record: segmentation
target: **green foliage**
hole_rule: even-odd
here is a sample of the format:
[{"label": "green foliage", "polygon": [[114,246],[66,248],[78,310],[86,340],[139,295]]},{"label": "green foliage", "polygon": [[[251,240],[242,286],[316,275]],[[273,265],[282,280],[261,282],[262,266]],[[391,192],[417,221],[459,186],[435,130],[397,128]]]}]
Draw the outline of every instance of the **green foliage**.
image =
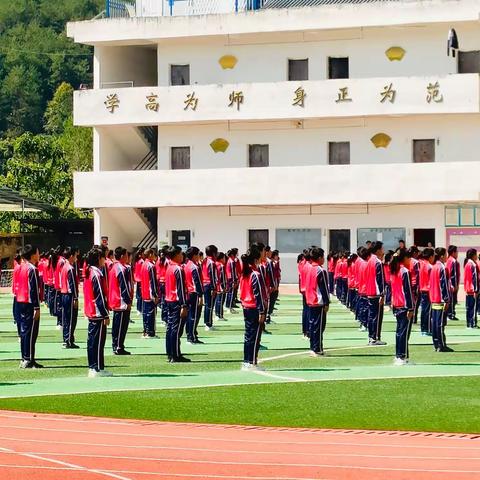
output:
[{"label": "green foliage", "polygon": [[65,123],[72,114],[73,108],[73,88],[69,83],[64,82],[60,84],[53,97],[49,102],[45,114],[45,130],[49,133],[58,134],[63,132]]}]

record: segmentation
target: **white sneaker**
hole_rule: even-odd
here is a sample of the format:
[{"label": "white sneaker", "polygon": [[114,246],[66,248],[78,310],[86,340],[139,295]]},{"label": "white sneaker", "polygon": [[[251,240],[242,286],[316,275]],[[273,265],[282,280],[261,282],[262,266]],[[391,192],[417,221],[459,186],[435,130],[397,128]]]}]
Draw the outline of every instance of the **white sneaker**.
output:
[{"label": "white sneaker", "polygon": [[63,329],[62,325],[56,325],[56,329],[59,330],[63,330]]},{"label": "white sneaker", "polygon": [[321,355],[319,353],[312,351],[309,352],[310,357],[320,357]]},{"label": "white sneaker", "polygon": [[252,370],[253,365],[249,363],[243,362],[245,363],[242,363],[241,371],[248,371]]},{"label": "white sneaker", "polygon": [[97,376],[102,377],[112,377],[113,375],[114,374],[106,370],[100,370]]},{"label": "white sneaker", "polygon": [[394,363],[395,366],[403,366],[407,364],[407,360],[399,358],[395,358]]},{"label": "white sneaker", "polygon": [[257,364],[258,365],[251,365],[251,370],[263,372],[266,370],[265,368]]},{"label": "white sneaker", "polygon": [[216,329],[212,326],[210,327],[206,325],[205,325],[205,331],[212,331]]},{"label": "white sneaker", "polygon": [[89,369],[88,376],[88,378],[94,378],[99,376],[99,372],[98,372],[94,369]]},{"label": "white sneaker", "polygon": [[19,366],[19,368],[23,369],[27,368],[27,365],[28,367],[29,361],[27,360],[21,360]]}]

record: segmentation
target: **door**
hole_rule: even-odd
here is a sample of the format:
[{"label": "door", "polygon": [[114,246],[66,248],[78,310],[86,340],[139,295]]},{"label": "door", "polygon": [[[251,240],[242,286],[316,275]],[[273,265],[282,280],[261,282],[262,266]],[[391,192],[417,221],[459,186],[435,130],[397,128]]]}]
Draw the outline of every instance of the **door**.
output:
[{"label": "door", "polygon": [[435,246],[435,229],[414,229],[414,244],[418,247],[424,248],[431,244],[431,246]]},{"label": "door", "polygon": [[460,51],[458,58],[458,73],[480,73],[480,51],[472,51],[464,52]]},{"label": "door", "polygon": [[248,233],[248,241],[249,245],[260,242],[267,246],[268,244],[269,246],[269,230],[267,229],[255,229],[253,230],[249,230]]},{"label": "door", "polygon": [[183,251],[186,251],[191,245],[191,232],[188,230],[183,230],[181,231],[172,231],[172,245],[181,247]]},{"label": "door", "polygon": [[350,250],[350,229],[337,229],[335,230],[329,230],[329,250],[335,252],[342,252]]},{"label": "door", "polygon": [[435,161],[435,141],[436,140],[432,139],[413,140],[413,163],[430,163]]}]

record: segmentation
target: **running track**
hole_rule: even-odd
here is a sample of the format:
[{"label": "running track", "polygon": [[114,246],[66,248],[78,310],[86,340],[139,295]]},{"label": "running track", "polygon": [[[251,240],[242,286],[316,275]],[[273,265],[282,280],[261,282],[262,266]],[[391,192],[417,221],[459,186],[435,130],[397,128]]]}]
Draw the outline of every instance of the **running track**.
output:
[{"label": "running track", "polygon": [[[480,436],[469,435],[298,429],[205,425],[121,420],[68,416],[59,416],[0,411],[0,480],[109,480],[183,479],[334,480],[472,480],[480,478]],[[160,404],[151,408],[163,408]]]}]

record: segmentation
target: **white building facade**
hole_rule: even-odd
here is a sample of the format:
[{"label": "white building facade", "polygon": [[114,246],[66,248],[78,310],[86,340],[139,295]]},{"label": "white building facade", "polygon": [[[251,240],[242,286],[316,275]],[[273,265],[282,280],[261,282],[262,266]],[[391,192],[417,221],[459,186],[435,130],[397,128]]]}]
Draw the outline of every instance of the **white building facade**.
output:
[{"label": "white building facade", "polygon": [[[74,123],[94,128],[94,171],[75,174],[75,206],[94,209],[96,242],[108,235],[110,245],[138,246],[171,243],[203,247],[214,242],[223,251],[235,246],[244,251],[250,241],[261,240],[282,252],[284,281],[296,281],[296,254],[313,243],[327,250],[354,250],[368,240],[382,239],[388,248],[396,248],[399,238],[421,246],[457,244],[463,252],[468,247],[480,247],[480,78],[480,0],[379,1],[291,0],[266,0],[263,5],[227,0],[189,0],[170,2],[140,0],[126,3],[119,17],[68,24],[68,34],[77,42],[94,46],[94,87],[74,93]],[[447,37],[452,27],[459,37],[457,56],[447,55]]]}]

